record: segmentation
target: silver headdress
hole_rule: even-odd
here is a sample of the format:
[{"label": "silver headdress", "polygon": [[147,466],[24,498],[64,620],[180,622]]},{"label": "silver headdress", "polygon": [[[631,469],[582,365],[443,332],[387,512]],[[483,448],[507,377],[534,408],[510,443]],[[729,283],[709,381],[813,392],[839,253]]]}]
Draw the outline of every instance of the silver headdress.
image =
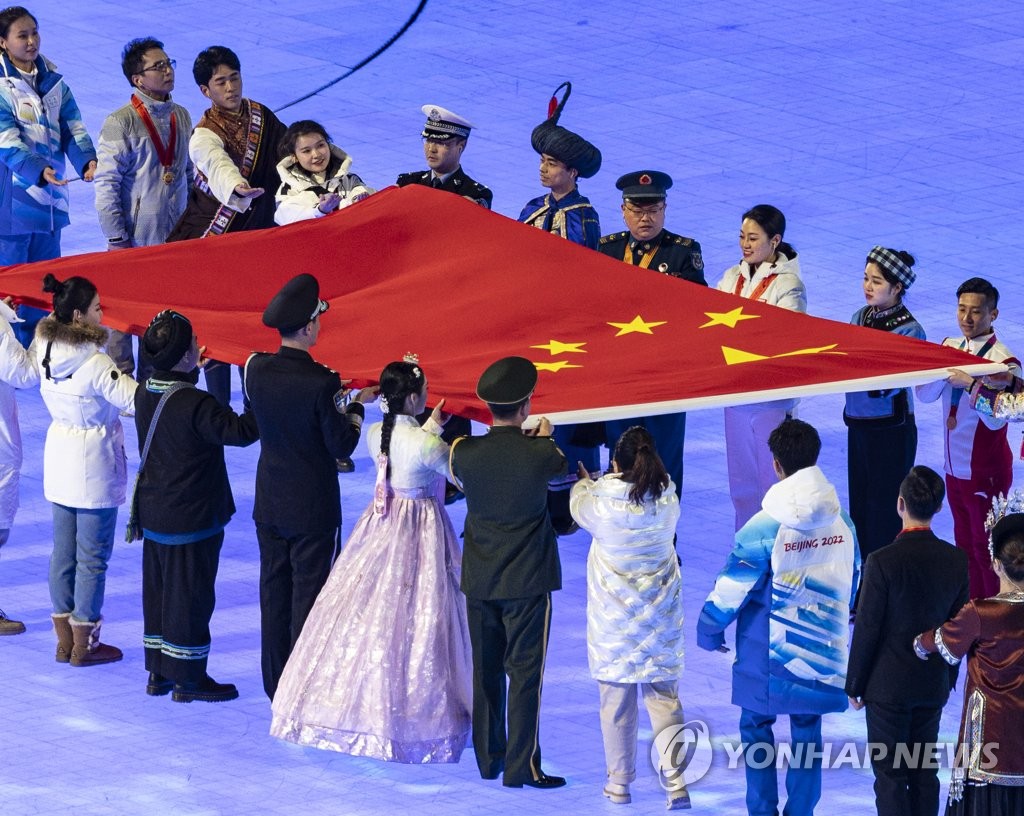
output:
[{"label": "silver headdress", "polygon": [[988,512],[985,523],[985,529],[989,536],[989,549],[990,557],[994,559],[994,543],[992,537],[992,532],[996,525],[1007,515],[1024,513],[1024,492],[1018,489],[1013,491],[1009,497],[1001,494],[993,498],[992,509]]}]

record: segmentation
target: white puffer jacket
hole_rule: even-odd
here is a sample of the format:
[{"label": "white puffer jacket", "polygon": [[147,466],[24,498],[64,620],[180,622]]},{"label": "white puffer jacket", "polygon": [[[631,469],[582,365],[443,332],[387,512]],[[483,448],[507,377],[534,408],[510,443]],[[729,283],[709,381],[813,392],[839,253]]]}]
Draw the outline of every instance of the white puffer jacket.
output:
[{"label": "white puffer jacket", "polygon": [[19,425],[15,389],[33,386],[39,382],[39,375],[29,356],[17,340],[9,322],[17,320],[14,310],[0,300],[0,349],[0,529],[10,529],[18,506],[18,488],[22,457],[22,443]]},{"label": "white puffer jacket", "polygon": [[115,363],[102,351],[108,333],[101,327],[83,323],[62,324],[51,315],[39,322],[31,351],[39,371],[41,395],[52,419],[46,438],[44,453],[44,495],[48,501],[79,509],[115,508],[124,502],[127,482],[127,464],[120,413],[132,411],[137,383],[119,371]]},{"label": "white puffer jacket", "polygon": [[365,185],[359,176],[350,172],[352,159],[343,149],[332,144],[330,148],[332,157],[323,184],[301,168],[294,156],[288,155],[278,163],[277,170],[282,182],[276,194],[276,205],[275,222],[280,225],[290,224],[299,221],[326,216],[318,207],[321,193],[335,193],[340,196],[339,210],[351,205],[359,197],[373,194],[375,190]]},{"label": "white puffer jacket", "polygon": [[593,538],[587,564],[587,629],[588,661],[593,679],[621,683],[676,681],[683,668],[683,612],[679,566],[673,546],[673,538],[680,511],[674,486],[670,484],[656,501],[648,497],[641,506],[632,503],[628,497],[632,485],[617,474],[609,474],[595,481],[586,478],[575,483],[570,498],[571,515]]}]

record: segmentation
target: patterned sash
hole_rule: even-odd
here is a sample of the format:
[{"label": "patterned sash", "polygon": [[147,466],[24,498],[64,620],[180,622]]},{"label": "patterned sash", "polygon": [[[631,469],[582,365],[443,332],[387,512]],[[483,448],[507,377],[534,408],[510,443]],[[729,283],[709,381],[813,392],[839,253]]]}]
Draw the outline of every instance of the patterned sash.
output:
[{"label": "patterned sash", "polygon": [[[238,168],[244,179],[249,179],[258,159],[262,145],[264,119],[263,108],[259,103],[249,100],[249,120],[248,135]],[[240,213],[222,203],[202,237],[223,234],[228,231],[234,220]],[[202,192],[216,199],[209,187],[206,177],[196,168],[194,181],[195,187]],[[204,115],[203,119],[197,126],[207,126],[211,124]],[[210,130],[218,132],[220,128],[214,127]],[[225,134],[220,133],[222,140]]]}]

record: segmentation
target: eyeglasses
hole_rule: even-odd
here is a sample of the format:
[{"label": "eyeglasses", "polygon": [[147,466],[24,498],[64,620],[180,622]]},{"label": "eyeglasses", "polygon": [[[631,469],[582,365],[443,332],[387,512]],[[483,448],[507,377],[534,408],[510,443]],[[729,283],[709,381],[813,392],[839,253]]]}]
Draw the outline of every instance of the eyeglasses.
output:
[{"label": "eyeglasses", "polygon": [[161,61],[151,66],[141,69],[139,73],[144,73],[153,71],[161,73],[165,73],[173,70],[176,65],[176,59],[170,59],[165,61]]},{"label": "eyeglasses", "polygon": [[624,205],[624,209],[637,219],[642,219],[646,216],[652,219],[665,210],[665,203],[642,208],[633,206],[628,204]]}]

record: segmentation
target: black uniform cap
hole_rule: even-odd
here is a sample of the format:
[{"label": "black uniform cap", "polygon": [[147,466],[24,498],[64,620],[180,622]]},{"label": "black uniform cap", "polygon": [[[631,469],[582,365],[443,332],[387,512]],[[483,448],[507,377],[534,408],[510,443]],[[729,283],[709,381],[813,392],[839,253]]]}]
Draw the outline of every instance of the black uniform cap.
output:
[{"label": "black uniform cap", "polygon": [[513,405],[524,400],[533,393],[538,379],[537,369],[531,361],[523,357],[511,356],[499,360],[489,366],[480,377],[476,392],[478,397],[486,403],[497,405]]},{"label": "black uniform cap", "polygon": [[661,200],[666,198],[666,192],[674,183],[668,174],[658,171],[644,170],[623,175],[616,182],[616,188],[622,191],[624,200],[642,199]]},{"label": "black uniform cap", "polygon": [[265,325],[287,334],[297,331],[320,314],[328,310],[329,304],[319,298],[319,283],[313,275],[303,273],[294,277],[286,283],[271,301],[264,311],[262,319]]},{"label": "black uniform cap", "polygon": [[[547,154],[564,163],[567,167],[576,169],[580,178],[589,178],[597,174],[601,166],[602,158],[600,150],[577,134],[557,124],[563,109],[571,93],[571,82],[565,82],[555,90],[551,101],[553,106],[548,119],[532,130],[531,141],[534,150],[539,154]],[[555,105],[558,90],[566,89],[563,99]]]}]

